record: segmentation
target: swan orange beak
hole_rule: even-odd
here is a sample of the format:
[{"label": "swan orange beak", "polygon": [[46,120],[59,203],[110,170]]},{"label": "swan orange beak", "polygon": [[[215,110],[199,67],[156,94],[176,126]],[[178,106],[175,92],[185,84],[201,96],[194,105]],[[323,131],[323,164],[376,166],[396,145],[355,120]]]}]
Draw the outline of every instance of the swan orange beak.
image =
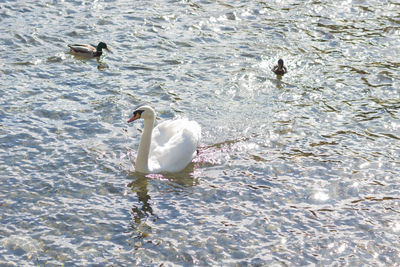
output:
[{"label": "swan orange beak", "polygon": [[140,114],[138,113],[134,113],[134,115],[128,120],[128,124],[129,123],[136,120],[140,118]]}]

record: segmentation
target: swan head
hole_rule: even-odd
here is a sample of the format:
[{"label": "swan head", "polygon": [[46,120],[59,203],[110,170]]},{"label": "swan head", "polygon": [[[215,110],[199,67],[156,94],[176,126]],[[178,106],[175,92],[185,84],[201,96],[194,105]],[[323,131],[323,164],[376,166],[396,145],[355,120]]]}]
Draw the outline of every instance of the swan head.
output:
[{"label": "swan head", "polygon": [[134,111],[132,116],[128,121],[128,123],[136,120],[141,118],[145,120],[153,120],[154,122],[155,115],[155,111],[149,106],[142,106],[140,107]]}]

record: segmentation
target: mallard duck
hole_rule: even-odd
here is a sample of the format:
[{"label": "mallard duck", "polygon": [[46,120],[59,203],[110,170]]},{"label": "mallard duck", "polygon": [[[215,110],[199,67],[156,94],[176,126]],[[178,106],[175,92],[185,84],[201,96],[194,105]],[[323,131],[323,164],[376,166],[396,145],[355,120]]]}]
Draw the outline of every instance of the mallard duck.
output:
[{"label": "mallard duck", "polygon": [[279,59],[278,61],[278,65],[274,66],[272,70],[275,74],[280,75],[285,75],[283,74],[287,73],[287,69],[284,65],[284,63],[282,59]]},{"label": "mallard duck", "polygon": [[82,56],[87,57],[100,57],[102,54],[102,49],[107,49],[105,50],[110,51],[107,46],[106,43],[102,42],[99,42],[98,46],[86,44],[68,44],[68,48],[69,46],[71,50],[71,53]]}]

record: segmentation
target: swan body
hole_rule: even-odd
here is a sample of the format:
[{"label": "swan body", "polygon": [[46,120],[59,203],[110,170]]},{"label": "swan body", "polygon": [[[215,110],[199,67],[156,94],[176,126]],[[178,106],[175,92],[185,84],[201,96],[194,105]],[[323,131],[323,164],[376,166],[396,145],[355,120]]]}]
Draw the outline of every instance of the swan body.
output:
[{"label": "swan body", "polygon": [[71,53],[82,56],[89,57],[100,57],[102,54],[102,49],[105,49],[109,51],[108,47],[107,46],[104,42],[100,42],[97,46],[86,44],[68,44],[68,47],[70,47]]},{"label": "swan body", "polygon": [[279,59],[278,61],[278,65],[274,66],[274,68],[272,70],[275,74],[280,75],[285,75],[283,74],[287,73],[287,69],[284,65],[284,63],[282,59]]},{"label": "swan body", "polygon": [[190,163],[197,152],[197,147],[199,144],[201,136],[201,127],[197,122],[184,119],[168,120],[161,123],[154,127],[155,117],[155,111],[149,106],[142,106],[133,112],[133,115],[128,122],[134,121],[140,118],[144,119],[144,127],[139,146],[135,167],[136,171],[144,173],[177,172],[182,170]]}]

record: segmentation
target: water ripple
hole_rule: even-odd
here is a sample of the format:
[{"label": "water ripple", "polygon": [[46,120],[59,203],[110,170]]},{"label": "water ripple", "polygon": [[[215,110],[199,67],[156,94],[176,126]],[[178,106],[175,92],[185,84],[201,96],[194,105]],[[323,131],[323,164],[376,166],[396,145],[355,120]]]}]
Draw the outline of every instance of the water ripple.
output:
[{"label": "water ripple", "polygon": [[[334,1],[260,1],[256,2],[218,1],[136,1],[134,5],[118,1],[92,1],[5,3],[0,9],[0,17],[4,30],[0,35],[2,58],[0,62],[2,80],[0,110],[0,214],[0,265],[208,265],[395,265],[400,262],[397,238],[400,229],[399,200],[399,61],[394,55],[400,54],[398,3],[377,1],[345,1],[339,6]],[[203,130],[202,144],[194,161],[182,173],[143,175],[135,172],[133,164],[143,124],[127,125],[126,121],[135,107],[144,102],[153,105],[158,113],[157,121],[186,116],[199,122]],[[112,50],[97,60],[78,58],[69,53],[67,43],[94,43],[104,40]],[[284,58],[288,73],[278,78],[271,70],[279,58]]]}]

